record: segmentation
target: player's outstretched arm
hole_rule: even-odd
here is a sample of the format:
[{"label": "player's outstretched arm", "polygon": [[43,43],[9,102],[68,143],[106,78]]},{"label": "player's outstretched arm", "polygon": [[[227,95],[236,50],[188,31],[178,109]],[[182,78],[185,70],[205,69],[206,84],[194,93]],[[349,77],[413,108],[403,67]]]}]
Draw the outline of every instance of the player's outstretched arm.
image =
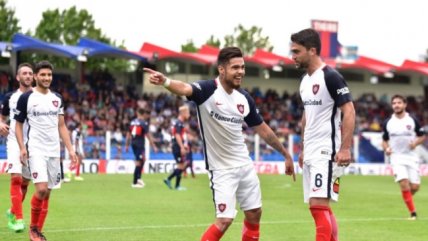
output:
[{"label": "player's outstretched arm", "polygon": [[160,72],[155,71],[149,68],[144,68],[144,71],[149,74],[149,80],[151,84],[164,86],[167,89],[171,92],[177,95],[182,96],[188,96],[192,95],[193,90],[191,85],[182,81],[178,80],[173,80],[168,78],[163,74]]},{"label": "player's outstretched arm", "polygon": [[263,123],[259,125],[254,127],[255,130],[265,142],[271,146],[285,157],[285,165],[286,169],[285,171],[286,175],[292,175],[294,182],[295,180],[294,164],[291,156],[287,150],[286,150],[277,137],[270,127],[264,122],[261,122]]}]

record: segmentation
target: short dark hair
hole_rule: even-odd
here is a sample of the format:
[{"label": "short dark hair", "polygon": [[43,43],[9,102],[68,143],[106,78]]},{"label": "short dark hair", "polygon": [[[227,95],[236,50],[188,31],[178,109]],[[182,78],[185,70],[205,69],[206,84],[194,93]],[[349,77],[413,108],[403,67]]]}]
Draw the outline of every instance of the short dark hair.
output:
[{"label": "short dark hair", "polygon": [[402,103],[407,103],[407,99],[403,96],[398,94],[396,94],[392,96],[391,99],[391,103],[392,103],[394,99],[400,99],[404,102]]},{"label": "short dark hair", "polygon": [[137,113],[141,115],[146,114],[151,114],[151,111],[148,109],[138,108]]},{"label": "short dark hair", "polygon": [[218,55],[217,62],[217,64],[218,66],[223,65],[228,63],[230,59],[239,57],[243,57],[242,51],[237,47],[224,47],[226,48],[221,49]]},{"label": "short dark hair", "polygon": [[303,46],[308,50],[311,48],[315,48],[316,50],[317,55],[320,55],[321,51],[321,42],[320,37],[317,31],[313,30],[315,29],[308,28],[300,31],[291,35],[291,38],[290,38],[293,43],[296,43]]},{"label": "short dark hair", "polygon": [[26,67],[27,67],[33,70],[33,66],[29,63],[25,62],[20,64],[19,65],[17,69],[17,75],[18,73],[19,72],[21,68]]},{"label": "short dark hair", "polygon": [[35,65],[34,72],[37,73],[42,69],[50,69],[52,72],[54,68],[53,66],[49,61],[45,60],[39,62]]}]

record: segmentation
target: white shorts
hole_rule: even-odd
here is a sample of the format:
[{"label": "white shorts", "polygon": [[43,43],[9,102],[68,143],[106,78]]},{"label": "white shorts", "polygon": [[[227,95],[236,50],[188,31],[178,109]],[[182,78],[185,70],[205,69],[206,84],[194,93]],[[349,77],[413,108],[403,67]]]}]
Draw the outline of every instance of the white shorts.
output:
[{"label": "white shorts", "polygon": [[404,179],[408,179],[410,183],[415,184],[420,184],[421,180],[420,176],[419,169],[413,165],[393,164],[392,166],[395,179],[395,182],[398,182]]},{"label": "white shorts", "polygon": [[48,182],[48,188],[51,189],[60,182],[61,178],[60,167],[60,157],[32,156],[30,156],[29,161],[29,165],[31,173],[31,176],[33,183],[39,183]]},{"label": "white shorts", "polygon": [[29,169],[28,165],[26,166],[22,165],[21,161],[20,160],[20,150],[18,146],[18,144],[12,144],[8,141],[7,148],[7,160],[8,164],[7,173],[14,174],[20,174],[26,179],[30,180],[31,178]]},{"label": "white shorts", "polygon": [[260,182],[253,165],[251,164],[244,166],[230,169],[209,171],[209,176],[211,188],[213,192],[213,198],[216,210],[216,218],[235,218],[237,212],[235,208],[237,200],[240,205],[241,210],[245,211],[262,207],[261,196]]},{"label": "white shorts", "polygon": [[333,161],[323,159],[325,160],[315,160],[305,161],[303,165],[303,178],[304,200],[305,203],[309,203],[309,198],[327,198],[333,201],[337,202],[339,196],[340,176],[342,176],[344,172],[344,167],[340,167]]}]

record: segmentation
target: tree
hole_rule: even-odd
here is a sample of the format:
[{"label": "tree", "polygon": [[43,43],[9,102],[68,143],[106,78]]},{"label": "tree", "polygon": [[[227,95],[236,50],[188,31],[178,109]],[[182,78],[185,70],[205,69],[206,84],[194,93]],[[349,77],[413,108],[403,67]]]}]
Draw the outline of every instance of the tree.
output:
[{"label": "tree", "polygon": [[243,25],[239,24],[234,30],[234,33],[231,35],[226,35],[224,39],[225,41],[225,46],[235,46],[239,47],[243,51],[245,55],[249,55],[253,54],[256,49],[260,48],[270,52],[273,50],[273,46],[269,43],[269,37],[263,37],[261,33],[263,29],[255,26],[253,26],[247,30]]},{"label": "tree", "polygon": [[[74,6],[69,9],[60,11],[59,9],[49,10],[42,13],[43,18],[36,28],[34,35],[35,37],[48,42],[72,45],[76,45],[80,37],[87,37],[111,45],[116,46],[116,42],[111,40],[102,33],[101,29],[95,27],[95,22],[91,14],[86,9],[78,10]],[[87,69],[102,68],[113,69],[121,71],[125,71],[129,68],[129,64],[127,60],[119,59],[95,58],[90,58],[86,64]],[[72,68],[76,62],[69,59],[57,57],[48,57],[56,67],[63,68]],[[119,48],[123,48],[123,41],[119,47]],[[39,55],[36,57],[47,57],[45,56]]]},{"label": "tree", "polygon": [[181,51],[184,52],[194,53],[198,51],[198,49],[195,45],[192,39],[188,39],[186,44],[182,45],[181,46]]},{"label": "tree", "polygon": [[220,48],[221,44],[220,40],[217,38],[216,40],[215,38],[212,34],[209,39],[206,42],[206,44],[214,47]]},{"label": "tree", "polygon": [[[234,28],[234,33],[224,37],[224,43],[223,47],[228,46],[234,46],[239,47],[243,51],[244,55],[252,55],[255,50],[259,48],[269,52],[273,51],[273,47],[269,41],[269,37],[262,36],[262,28],[255,26],[250,27],[252,28],[246,29],[243,25],[239,24],[238,26]],[[215,47],[220,48],[221,46],[221,41],[213,36],[212,34],[205,44]],[[196,48],[194,45],[193,40],[190,47],[190,42],[182,46],[182,52],[189,52],[183,50],[183,46]]]},{"label": "tree", "polygon": [[0,35],[0,41],[4,41],[9,42],[12,40],[12,36],[16,33],[21,31],[21,27],[19,25],[19,21],[15,16],[15,10],[11,9],[6,6],[7,2],[6,0],[0,0],[0,30],[1,28]]}]

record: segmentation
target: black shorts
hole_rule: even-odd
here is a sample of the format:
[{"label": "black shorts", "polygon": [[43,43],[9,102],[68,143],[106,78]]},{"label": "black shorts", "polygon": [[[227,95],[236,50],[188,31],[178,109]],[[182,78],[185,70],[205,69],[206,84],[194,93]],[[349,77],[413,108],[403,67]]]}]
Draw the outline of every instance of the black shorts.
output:
[{"label": "black shorts", "polygon": [[144,161],[145,159],[145,149],[138,146],[132,145],[132,149],[135,157],[135,160],[140,161]]}]

